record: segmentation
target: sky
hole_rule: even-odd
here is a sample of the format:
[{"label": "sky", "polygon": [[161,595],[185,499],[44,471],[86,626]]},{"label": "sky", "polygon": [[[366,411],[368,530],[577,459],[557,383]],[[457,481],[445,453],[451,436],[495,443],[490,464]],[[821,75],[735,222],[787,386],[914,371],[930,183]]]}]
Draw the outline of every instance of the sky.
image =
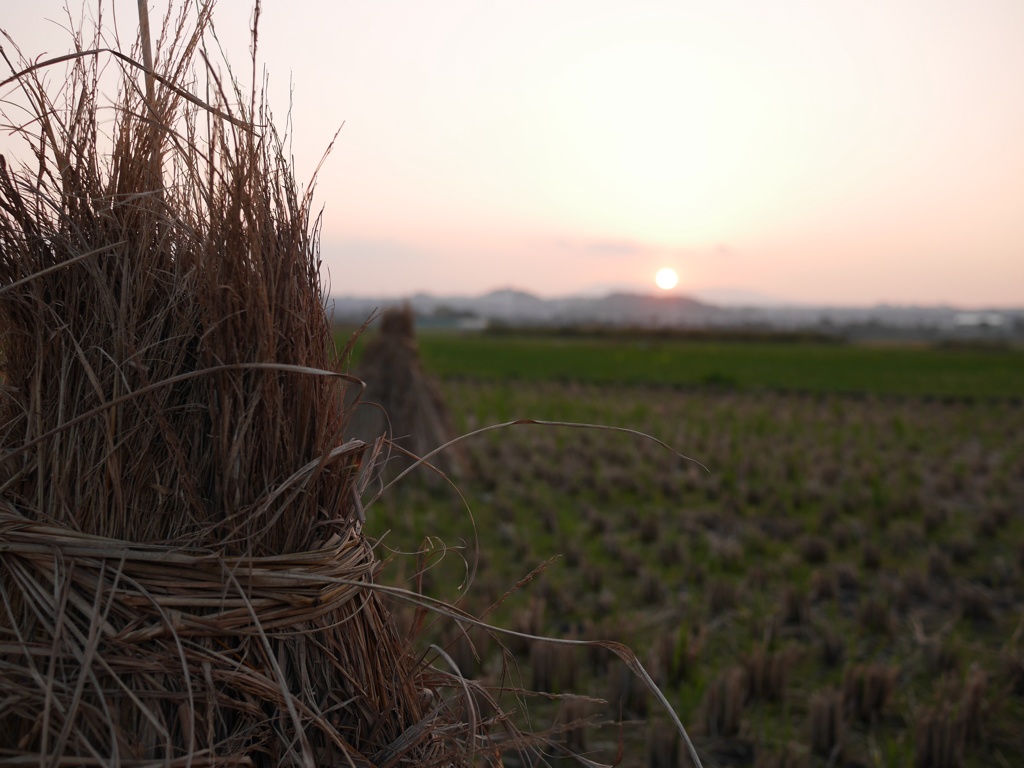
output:
[{"label": "sky", "polygon": [[[291,103],[292,144],[299,183],[307,184],[338,129],[337,140],[316,181],[316,205],[323,208],[322,255],[331,292],[336,295],[477,294],[510,286],[546,297],[628,290],[656,293],[655,274],[665,266],[678,272],[680,283],[669,292],[715,298],[846,305],[946,303],[966,307],[1024,306],[1024,4],[1021,0],[718,0],[714,2],[630,0],[263,0],[258,57],[269,78],[271,107],[282,120]],[[69,50],[62,0],[38,0],[5,8],[0,24],[30,58]],[[247,72],[252,0],[219,0],[213,18],[235,71]],[[113,2],[122,39],[129,39],[137,20],[136,2]]]}]

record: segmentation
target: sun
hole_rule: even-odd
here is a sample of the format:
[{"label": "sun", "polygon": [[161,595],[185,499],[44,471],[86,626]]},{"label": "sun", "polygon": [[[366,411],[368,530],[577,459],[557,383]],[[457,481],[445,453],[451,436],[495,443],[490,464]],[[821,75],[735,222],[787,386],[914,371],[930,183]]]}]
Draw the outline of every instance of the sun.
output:
[{"label": "sun", "polygon": [[663,290],[669,290],[675,287],[678,283],[678,273],[672,268],[666,267],[659,270],[655,277],[655,282],[658,287]]}]

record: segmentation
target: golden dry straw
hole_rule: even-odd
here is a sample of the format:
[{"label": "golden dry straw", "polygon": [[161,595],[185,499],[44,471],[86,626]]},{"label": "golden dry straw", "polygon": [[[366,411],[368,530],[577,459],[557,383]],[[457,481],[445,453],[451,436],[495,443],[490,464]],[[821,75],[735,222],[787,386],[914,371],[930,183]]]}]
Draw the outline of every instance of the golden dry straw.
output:
[{"label": "golden dry straw", "polygon": [[[280,136],[253,80],[250,95],[208,65],[209,4],[194,12],[168,12],[159,31],[152,68],[139,64],[140,50],[105,57],[101,26],[90,40],[75,36],[76,54],[58,60],[66,72],[20,60],[5,88],[3,123],[27,149],[28,162],[0,159],[0,647],[0,760],[55,765],[369,765],[456,763],[471,759],[476,743],[449,707],[426,705],[422,692],[437,677],[397,634],[373,580],[378,564],[360,529],[357,480],[366,446],[343,440],[345,387],[319,285],[319,222],[295,180]],[[190,95],[204,81],[207,98]]]},{"label": "golden dry straw", "polygon": [[[362,532],[360,499],[369,478],[366,443],[344,439],[356,380],[342,373],[319,281],[319,219],[311,209],[312,187],[300,191],[255,74],[259,4],[253,29],[253,79],[246,90],[210,65],[211,4],[167,12],[153,50],[111,50],[100,19],[90,39],[77,32],[73,54],[42,63],[4,57],[13,75],[0,85],[0,127],[22,142],[28,160],[0,158],[0,762],[38,765],[141,765],[363,766],[499,764],[503,751],[530,751],[547,736],[519,733],[480,684],[465,680],[440,648],[418,653],[411,637],[399,637],[384,599],[401,600],[472,626],[487,627],[450,606],[375,582],[380,565]],[[629,649],[606,642],[649,686],[667,704]]]}]

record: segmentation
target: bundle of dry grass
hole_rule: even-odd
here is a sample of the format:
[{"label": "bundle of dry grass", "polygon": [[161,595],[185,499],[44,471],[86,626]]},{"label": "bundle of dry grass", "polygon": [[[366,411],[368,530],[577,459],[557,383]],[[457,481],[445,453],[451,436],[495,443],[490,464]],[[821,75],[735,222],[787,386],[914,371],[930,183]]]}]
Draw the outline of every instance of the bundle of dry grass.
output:
[{"label": "bundle of dry grass", "polygon": [[[298,188],[266,105],[201,66],[211,6],[201,5],[196,18],[183,11],[165,18],[151,68],[145,44],[129,55],[106,50],[98,28],[95,40],[76,39],[65,82],[48,88],[49,66],[32,65],[6,82],[4,121],[30,148],[31,165],[0,160],[0,595],[0,758],[58,765],[421,765],[471,762],[477,737],[446,706],[425,704],[423,689],[443,684],[398,638],[373,577],[379,565],[360,531],[356,485],[366,446],[344,441],[344,384],[320,296],[318,222]],[[204,78],[216,109],[188,94]],[[117,73],[121,89],[111,105],[101,95]],[[29,114],[12,116],[15,98]]]},{"label": "bundle of dry grass", "polygon": [[[319,222],[311,213],[310,192],[300,193],[266,104],[217,76],[203,47],[212,9],[205,3],[194,12],[166,16],[152,62],[145,41],[130,55],[106,49],[99,24],[93,40],[76,39],[76,54],[27,67],[5,82],[0,120],[29,147],[30,165],[0,158],[0,762],[53,765],[461,765],[499,762],[504,751],[531,751],[544,736],[518,733],[482,687],[446,669],[447,655],[437,648],[429,660],[397,633],[384,601],[386,594],[479,626],[459,610],[376,582],[380,564],[362,533],[359,500],[367,445],[347,440],[346,387],[357,382],[341,373],[319,284]],[[633,654],[615,643],[599,643],[620,656],[669,707]],[[406,359],[406,391],[422,398],[417,363]],[[51,89],[46,74],[63,61],[67,78]],[[423,454],[444,440],[436,436],[405,448]],[[190,95],[205,78],[210,105]],[[112,75],[121,85],[114,101],[104,103]],[[389,406],[392,420],[402,420],[402,407]]]},{"label": "bundle of dry grass", "polygon": [[[385,309],[381,317],[379,333],[368,342],[354,374],[366,384],[363,401],[353,415],[348,433],[368,442],[384,437],[392,449],[387,455],[389,472],[407,467],[415,458],[424,456],[456,437],[448,412],[438,386],[425,372],[421,363],[415,337],[414,317],[410,306]],[[458,448],[454,446],[430,458],[431,465],[450,476],[460,476],[461,470]]]}]

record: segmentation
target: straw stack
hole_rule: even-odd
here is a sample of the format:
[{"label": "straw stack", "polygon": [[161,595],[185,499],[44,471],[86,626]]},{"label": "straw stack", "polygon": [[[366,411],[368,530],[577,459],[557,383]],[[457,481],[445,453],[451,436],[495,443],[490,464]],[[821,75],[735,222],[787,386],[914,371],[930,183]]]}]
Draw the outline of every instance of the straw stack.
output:
[{"label": "straw stack", "polygon": [[[390,449],[381,453],[386,461],[385,474],[392,475],[457,437],[438,385],[424,370],[416,343],[414,316],[410,306],[385,309],[380,319],[379,332],[367,342],[358,366],[352,373],[367,385],[361,401],[354,411],[347,434],[371,443],[382,437],[386,439]],[[452,446],[429,459],[430,466],[451,477],[458,477],[463,473],[458,446]],[[428,482],[437,480],[439,476],[431,471],[422,475]]]},{"label": "straw stack", "polygon": [[[427,707],[425,670],[397,635],[374,578],[379,566],[361,532],[356,507],[363,443],[345,441],[344,386],[319,285],[318,220],[311,214],[309,193],[299,192],[268,107],[207,67],[197,67],[211,8],[203,5],[196,16],[182,12],[164,19],[150,78],[142,75],[144,53],[95,52],[102,40],[75,40],[78,54],[59,64],[29,68],[3,85],[5,104],[17,99],[30,114],[2,114],[28,148],[24,167],[6,156],[0,164],[0,698],[0,759],[52,765],[430,765],[471,761],[473,738],[445,707]],[[207,104],[194,97],[196,78],[209,81]],[[119,93],[111,105],[102,100],[119,70]]]}]

